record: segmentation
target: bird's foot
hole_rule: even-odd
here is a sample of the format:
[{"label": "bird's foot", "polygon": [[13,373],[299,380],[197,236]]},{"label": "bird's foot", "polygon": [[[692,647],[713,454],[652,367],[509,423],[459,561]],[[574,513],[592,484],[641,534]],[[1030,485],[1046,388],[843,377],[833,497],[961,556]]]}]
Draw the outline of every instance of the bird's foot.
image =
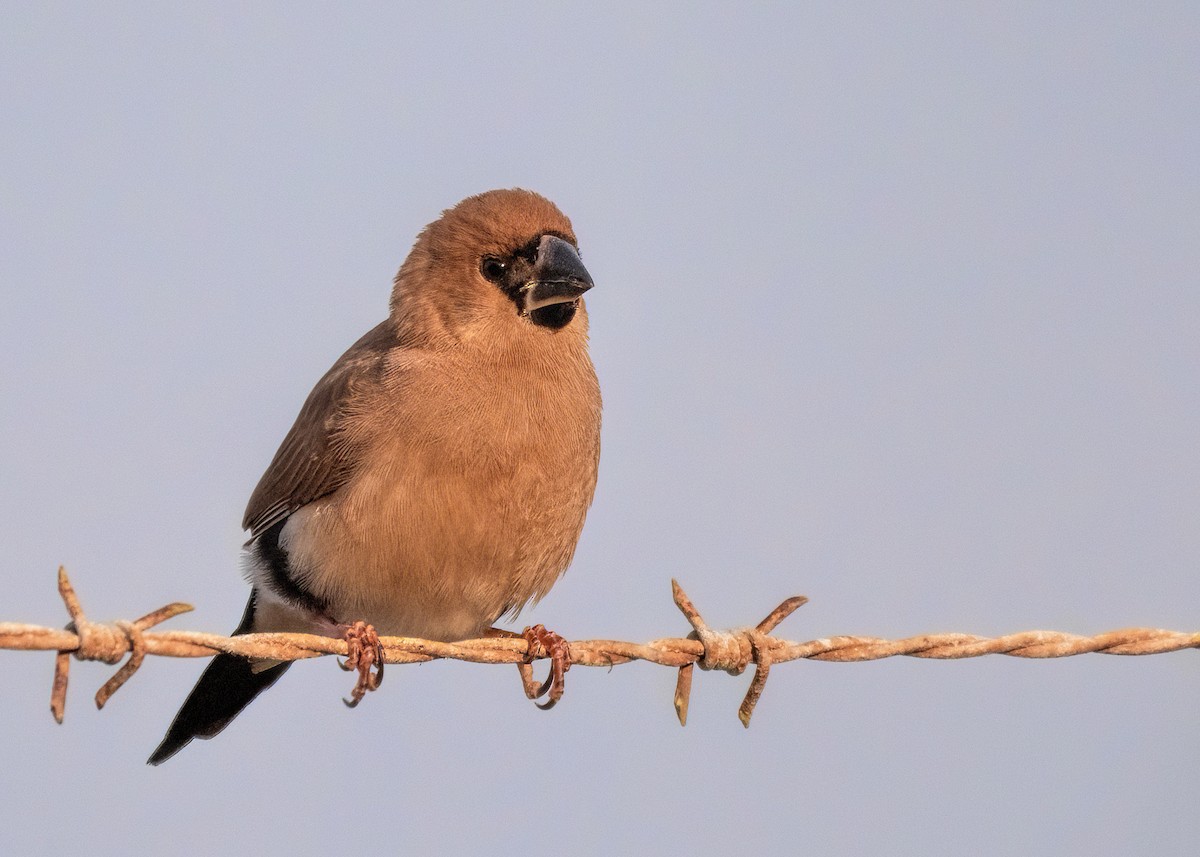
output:
[{"label": "bird's foot", "polygon": [[[531,627],[525,628],[521,635],[526,642],[528,647],[525,662],[519,665],[526,696],[533,701],[547,695],[546,703],[536,703],[540,709],[549,710],[561,699],[565,688],[565,673],[570,669],[571,663],[570,647],[567,641],[556,633],[549,631],[540,623]],[[543,656],[550,657],[550,671],[544,683],[538,684],[533,677],[532,668],[532,660]]]},{"label": "bird's foot", "polygon": [[344,633],[344,638],[347,644],[348,656],[345,662],[337,661],[342,670],[358,672],[358,678],[349,699],[342,699],[349,708],[355,707],[368,692],[376,690],[382,682],[384,670],[384,651],[378,635],[373,626],[360,620],[347,627]]}]

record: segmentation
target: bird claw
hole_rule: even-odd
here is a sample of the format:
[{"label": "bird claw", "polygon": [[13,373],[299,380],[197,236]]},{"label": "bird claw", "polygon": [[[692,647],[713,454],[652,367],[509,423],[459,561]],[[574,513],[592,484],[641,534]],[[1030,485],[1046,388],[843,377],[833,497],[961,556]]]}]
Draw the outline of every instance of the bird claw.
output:
[{"label": "bird claw", "polygon": [[[565,674],[571,667],[571,657],[569,643],[558,634],[547,630],[542,624],[525,628],[521,635],[528,645],[526,659],[522,664],[518,664],[527,698],[535,700],[548,695],[546,703],[535,703],[541,710],[550,710],[561,698],[565,688]],[[543,655],[551,658],[550,671],[545,681],[539,685],[533,677],[532,668],[532,660]]]},{"label": "bird claw", "polygon": [[337,661],[339,667],[346,671],[358,671],[358,677],[349,699],[342,699],[347,706],[354,709],[368,692],[376,690],[382,682],[385,662],[384,651],[378,635],[373,626],[361,620],[348,627],[344,635],[349,655],[345,661]]}]

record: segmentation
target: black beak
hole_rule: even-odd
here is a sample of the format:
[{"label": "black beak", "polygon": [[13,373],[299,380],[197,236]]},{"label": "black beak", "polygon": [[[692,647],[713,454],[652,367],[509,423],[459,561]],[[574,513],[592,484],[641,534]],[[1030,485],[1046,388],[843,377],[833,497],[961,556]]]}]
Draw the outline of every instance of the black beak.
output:
[{"label": "black beak", "polygon": [[539,309],[556,304],[574,302],[594,285],[591,277],[581,261],[576,250],[569,242],[552,235],[545,235],[540,239],[533,272],[533,279],[521,287],[523,312],[527,314]]}]

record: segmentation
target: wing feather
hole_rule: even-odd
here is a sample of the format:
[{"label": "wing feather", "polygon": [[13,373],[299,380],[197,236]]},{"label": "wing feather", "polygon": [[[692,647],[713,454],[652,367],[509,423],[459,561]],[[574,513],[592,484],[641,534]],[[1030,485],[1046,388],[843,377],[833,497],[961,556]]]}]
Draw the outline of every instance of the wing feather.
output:
[{"label": "wing feather", "polygon": [[254,537],[310,502],[334,492],[352,476],[357,463],[356,451],[342,433],[352,392],[379,382],[388,352],[399,344],[392,324],[385,321],[366,334],[338,359],[311,391],[298,416],[250,498],[242,524]]}]

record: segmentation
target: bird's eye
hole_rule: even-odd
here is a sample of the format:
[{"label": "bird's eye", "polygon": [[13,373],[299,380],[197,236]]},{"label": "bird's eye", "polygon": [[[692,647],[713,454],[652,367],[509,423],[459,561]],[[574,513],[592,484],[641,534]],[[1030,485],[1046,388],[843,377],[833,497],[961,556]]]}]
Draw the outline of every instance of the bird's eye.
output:
[{"label": "bird's eye", "polygon": [[500,282],[505,276],[507,272],[507,266],[505,262],[497,257],[484,257],[481,262],[480,269],[484,277],[493,282]]}]

